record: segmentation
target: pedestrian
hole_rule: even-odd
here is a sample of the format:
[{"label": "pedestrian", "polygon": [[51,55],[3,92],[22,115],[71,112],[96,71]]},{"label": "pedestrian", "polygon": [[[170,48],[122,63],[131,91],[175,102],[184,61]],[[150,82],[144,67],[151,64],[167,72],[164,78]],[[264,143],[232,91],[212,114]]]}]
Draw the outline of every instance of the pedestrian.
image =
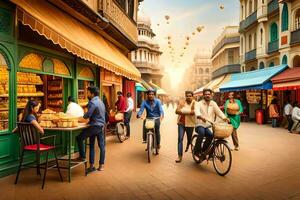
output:
[{"label": "pedestrian", "polygon": [[271,102],[270,106],[269,107],[269,116],[272,120],[272,126],[273,128],[277,127],[277,120],[279,117],[278,107],[277,102],[277,98],[274,98]]},{"label": "pedestrian", "polygon": [[297,101],[296,100],[293,104],[293,108],[292,115],[293,125],[291,131],[294,131],[298,133],[300,132],[300,109]]},{"label": "pedestrian", "polygon": [[236,99],[234,96],[234,92],[230,92],[228,96],[228,100],[226,101],[224,106],[225,114],[229,119],[233,127],[232,138],[233,143],[235,147],[234,150],[238,151],[239,149],[239,143],[237,134],[237,130],[239,127],[241,122],[241,118],[240,115],[243,111],[243,107],[239,99]]},{"label": "pedestrian", "polygon": [[94,164],[95,148],[94,150],[95,142],[96,137],[97,139],[98,145],[100,149],[100,157],[98,171],[104,171],[105,151],[105,135],[103,130],[105,125],[105,106],[99,97],[99,91],[98,87],[92,86],[88,88],[87,93],[89,101],[88,106],[88,111],[84,114],[83,118],[88,120],[88,124],[89,124],[88,128],[84,129],[76,138],[78,144],[78,148],[80,157],[76,159],[79,161],[85,161],[86,156],[83,145],[83,141],[88,138],[90,139],[90,152],[89,157],[90,167],[88,168],[88,172],[96,171],[96,167],[95,169]]},{"label": "pedestrian", "polygon": [[283,112],[288,122],[288,130],[291,134],[291,130],[293,125],[292,114],[293,108],[291,104],[290,105],[290,100],[288,99],[285,106],[284,107],[284,112]]},{"label": "pedestrian", "polygon": [[132,114],[132,112],[134,108],[134,102],[132,98],[132,96],[130,92],[128,92],[127,95],[127,109],[124,114],[124,123],[126,127],[127,133],[126,137],[129,138],[130,138],[130,121]]},{"label": "pedestrian", "polygon": [[179,163],[182,161],[183,151],[183,145],[184,133],[188,134],[187,135],[187,145],[185,151],[186,152],[187,152],[191,143],[193,133],[195,124],[195,102],[193,99],[193,92],[191,91],[186,91],[185,94],[185,101],[179,104],[175,112],[178,116],[178,122],[177,120],[178,128],[178,158],[175,163]]}]

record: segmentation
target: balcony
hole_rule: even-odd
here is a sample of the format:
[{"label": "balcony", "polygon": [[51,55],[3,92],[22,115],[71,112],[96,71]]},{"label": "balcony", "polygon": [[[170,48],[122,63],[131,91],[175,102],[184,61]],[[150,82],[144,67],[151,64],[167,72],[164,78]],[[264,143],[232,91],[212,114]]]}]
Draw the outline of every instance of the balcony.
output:
[{"label": "balcony", "polygon": [[291,40],[290,44],[299,44],[300,42],[300,29],[299,29],[297,30],[296,30],[292,32],[291,33]]},{"label": "balcony", "polygon": [[240,73],[240,64],[229,64],[231,65],[226,65],[216,70],[212,73],[212,78],[214,79],[225,74]]},{"label": "balcony", "polygon": [[101,14],[111,22],[114,26],[118,28],[120,32],[125,33],[126,36],[130,38],[133,42],[137,43],[137,36],[138,38],[137,30],[137,26],[135,21],[127,15],[123,9],[114,1],[116,0],[99,0],[99,8],[98,8]]},{"label": "balcony", "polygon": [[245,57],[245,62],[249,62],[249,61],[257,59],[256,58],[256,49],[255,49],[253,50],[252,50],[248,52],[246,52]]},{"label": "balcony", "polygon": [[240,22],[239,31],[241,32],[248,28],[250,26],[257,22],[257,11],[255,11],[244,20]]},{"label": "balcony", "polygon": [[[267,6],[266,5],[262,5],[259,9],[258,7],[257,13],[257,17],[258,21],[259,19],[267,17],[267,13],[268,15],[267,10]],[[266,21],[267,21],[267,19],[263,20]]]},{"label": "balcony", "polygon": [[274,41],[268,43],[268,54],[278,51],[279,47],[279,40],[278,39]]},{"label": "balcony", "polygon": [[278,12],[279,15],[279,5],[278,0],[272,0],[268,5],[268,15],[269,15],[275,12]]},{"label": "balcony", "polygon": [[218,53],[220,49],[222,49],[225,45],[234,43],[238,43],[240,42],[240,38],[238,35],[237,37],[233,37],[227,38],[222,39],[214,48],[212,52],[212,57],[217,54],[217,51]]}]

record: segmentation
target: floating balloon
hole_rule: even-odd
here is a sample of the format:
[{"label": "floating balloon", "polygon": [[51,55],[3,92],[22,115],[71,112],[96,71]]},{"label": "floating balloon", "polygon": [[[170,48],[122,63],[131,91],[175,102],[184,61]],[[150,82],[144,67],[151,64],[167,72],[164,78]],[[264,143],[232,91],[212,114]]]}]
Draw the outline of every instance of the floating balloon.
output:
[{"label": "floating balloon", "polygon": [[187,41],[186,43],[185,43],[187,47],[189,44]]},{"label": "floating balloon", "polygon": [[167,39],[170,40],[171,38],[171,36],[168,36]]},{"label": "floating balloon", "polygon": [[200,32],[202,31],[202,27],[198,26],[200,27],[197,27],[197,31]]},{"label": "floating balloon", "polygon": [[190,36],[186,36],[186,40],[189,40],[190,38]]},{"label": "floating balloon", "polygon": [[195,32],[193,32],[192,35],[195,35]]},{"label": "floating balloon", "polygon": [[158,26],[160,26],[159,22],[157,25]]},{"label": "floating balloon", "polygon": [[220,5],[220,9],[223,10],[224,9],[224,5]]},{"label": "floating balloon", "polygon": [[166,15],[165,18],[167,20],[171,19],[170,18],[170,16]]},{"label": "floating balloon", "polygon": [[168,43],[169,44],[171,44],[170,40]]}]

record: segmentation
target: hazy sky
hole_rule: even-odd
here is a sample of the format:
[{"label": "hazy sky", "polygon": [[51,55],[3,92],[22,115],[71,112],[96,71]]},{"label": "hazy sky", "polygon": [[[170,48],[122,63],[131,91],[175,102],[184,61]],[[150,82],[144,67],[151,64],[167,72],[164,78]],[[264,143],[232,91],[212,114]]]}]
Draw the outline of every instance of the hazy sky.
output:
[{"label": "hazy sky", "polygon": [[[156,34],[156,39],[160,45],[163,54],[161,58],[161,64],[165,66],[166,72],[168,72],[171,78],[174,79],[175,77],[180,78],[181,74],[183,74],[184,69],[192,64],[193,58],[197,50],[206,49],[212,49],[213,41],[219,36],[222,31],[224,26],[231,25],[238,25],[239,21],[239,0],[145,0],[140,4],[140,9],[152,19],[152,28]],[[171,36],[171,42],[175,53],[174,58],[174,62],[172,62],[172,58],[168,44],[167,36]],[[186,38],[187,35],[191,36],[187,50],[182,49],[187,41]],[[195,30],[199,26],[204,26],[204,30],[199,33]],[[166,23],[165,15],[170,16],[169,24]],[[179,56],[185,51],[184,58]],[[220,10],[220,5],[224,5],[224,9]],[[196,32],[196,36],[192,36],[192,32]]]}]

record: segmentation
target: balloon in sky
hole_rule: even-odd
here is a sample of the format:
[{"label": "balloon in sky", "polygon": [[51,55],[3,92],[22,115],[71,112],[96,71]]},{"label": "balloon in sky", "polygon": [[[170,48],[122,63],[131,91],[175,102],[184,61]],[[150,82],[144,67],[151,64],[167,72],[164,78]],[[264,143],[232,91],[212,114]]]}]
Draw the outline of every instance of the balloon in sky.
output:
[{"label": "balloon in sky", "polygon": [[190,38],[190,36],[186,36],[186,40],[189,40]]},{"label": "balloon in sky", "polygon": [[167,39],[170,40],[171,38],[171,36],[168,36]]},{"label": "balloon in sky", "polygon": [[202,27],[198,26],[200,27],[197,27],[197,31],[200,32],[202,31]]},{"label": "balloon in sky", "polygon": [[220,9],[223,10],[224,9],[224,5],[220,5]]},{"label": "balloon in sky", "polygon": [[158,26],[160,26],[159,22],[157,25]]},{"label": "balloon in sky", "polygon": [[195,32],[193,32],[192,35],[195,35]]},{"label": "balloon in sky", "polygon": [[167,20],[171,19],[170,18],[170,16],[166,15],[165,18]]}]

